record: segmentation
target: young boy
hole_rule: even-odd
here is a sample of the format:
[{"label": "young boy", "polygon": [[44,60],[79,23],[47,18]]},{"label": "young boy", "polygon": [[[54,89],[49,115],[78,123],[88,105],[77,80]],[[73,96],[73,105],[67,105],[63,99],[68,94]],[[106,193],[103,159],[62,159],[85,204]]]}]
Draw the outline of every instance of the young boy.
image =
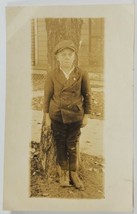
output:
[{"label": "young boy", "polygon": [[88,121],[88,116],[91,112],[91,98],[90,85],[89,81],[88,74],[75,66],[75,62],[77,50],[74,43],[70,40],[63,40],[57,44],[54,50],[54,53],[59,65],[54,71],[48,73],[46,80],[44,92],[44,112],[46,123],[46,127],[51,127],[53,131],[53,136],[55,140],[56,144],[57,152],[57,156],[58,162],[61,168],[60,185],[63,186],[70,186],[70,178],[73,183],[75,187],[79,189],[84,190],[84,186],[82,182],[77,173],[77,154],[76,147],[80,134],[80,128],[86,126]]}]

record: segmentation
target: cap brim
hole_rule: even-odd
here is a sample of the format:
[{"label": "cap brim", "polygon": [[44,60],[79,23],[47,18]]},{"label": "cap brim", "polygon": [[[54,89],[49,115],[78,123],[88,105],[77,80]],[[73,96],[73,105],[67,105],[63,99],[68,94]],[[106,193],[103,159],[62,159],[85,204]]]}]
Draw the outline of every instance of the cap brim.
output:
[{"label": "cap brim", "polygon": [[69,47],[65,46],[67,47],[63,47],[55,51],[55,55],[56,54],[64,50],[65,49],[69,49],[75,52],[76,51],[75,48],[71,47]]}]

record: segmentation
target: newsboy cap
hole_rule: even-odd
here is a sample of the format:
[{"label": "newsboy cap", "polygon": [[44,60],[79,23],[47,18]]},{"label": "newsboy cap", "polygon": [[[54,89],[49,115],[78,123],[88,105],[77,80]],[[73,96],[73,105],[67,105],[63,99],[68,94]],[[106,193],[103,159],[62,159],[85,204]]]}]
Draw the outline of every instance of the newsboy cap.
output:
[{"label": "newsboy cap", "polygon": [[61,51],[65,49],[66,48],[68,48],[76,52],[76,48],[74,43],[72,42],[74,41],[68,40],[64,40],[60,41],[55,47],[54,50],[54,54],[56,54]]}]

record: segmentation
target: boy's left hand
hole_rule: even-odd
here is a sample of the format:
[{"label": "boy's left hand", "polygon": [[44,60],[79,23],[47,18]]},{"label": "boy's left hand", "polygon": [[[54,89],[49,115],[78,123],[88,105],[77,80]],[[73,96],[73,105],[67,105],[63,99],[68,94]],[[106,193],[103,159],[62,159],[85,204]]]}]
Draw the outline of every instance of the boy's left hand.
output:
[{"label": "boy's left hand", "polygon": [[86,113],[83,118],[83,119],[82,123],[81,128],[85,127],[88,123],[88,115]]}]

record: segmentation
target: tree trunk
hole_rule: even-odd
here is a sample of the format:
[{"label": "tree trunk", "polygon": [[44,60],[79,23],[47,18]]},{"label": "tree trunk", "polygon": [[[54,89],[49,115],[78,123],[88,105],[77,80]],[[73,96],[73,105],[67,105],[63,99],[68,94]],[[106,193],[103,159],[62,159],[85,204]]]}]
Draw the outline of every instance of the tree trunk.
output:
[{"label": "tree trunk", "polygon": [[[55,57],[53,51],[56,44],[62,40],[72,40],[76,46],[78,51],[79,49],[80,42],[81,36],[81,31],[82,23],[83,23],[82,19],[70,18],[64,18],[60,19],[56,18],[58,19],[45,19],[47,32],[47,38],[48,56],[48,60],[50,68],[53,69],[57,66],[56,63]],[[78,59],[76,62],[77,65],[78,61]]]},{"label": "tree trunk", "polygon": [[[48,55],[49,69],[53,69],[57,66],[56,63],[55,57],[53,53],[54,48],[56,44],[62,40],[67,39],[72,40],[75,44],[78,51],[81,37],[81,32],[82,22],[84,22],[80,19],[72,18],[53,19],[50,18],[45,20],[47,32],[47,39]],[[41,146],[40,155],[43,169],[46,174],[47,178],[49,178],[52,176],[56,176],[56,172],[58,171],[58,174],[60,170],[57,164],[56,159],[56,149],[52,134],[52,131],[48,130],[45,129],[45,125],[43,121],[41,135]],[[77,169],[79,166],[80,160],[79,143],[78,141],[77,146]],[[76,66],[78,63],[78,57],[76,60]]]}]

